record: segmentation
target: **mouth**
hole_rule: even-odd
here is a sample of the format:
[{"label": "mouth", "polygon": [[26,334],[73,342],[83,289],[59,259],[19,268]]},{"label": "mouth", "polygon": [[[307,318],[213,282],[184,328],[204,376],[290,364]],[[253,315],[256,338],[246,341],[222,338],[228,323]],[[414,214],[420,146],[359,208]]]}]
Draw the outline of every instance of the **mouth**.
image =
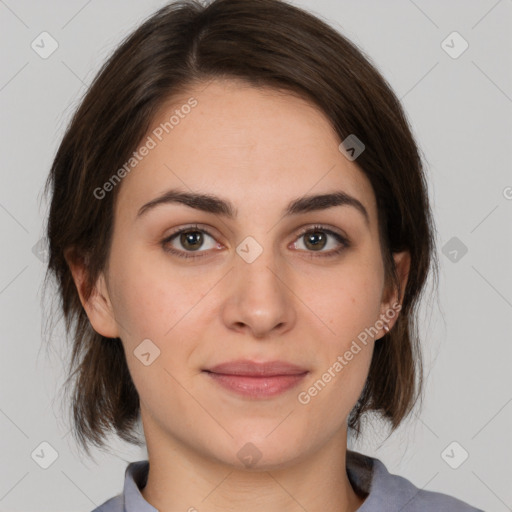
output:
[{"label": "mouth", "polygon": [[220,364],[202,371],[224,389],[239,395],[252,398],[269,398],[280,394],[293,388],[299,384],[309,372],[307,369],[284,361],[272,361],[260,363],[247,360],[238,360]]}]

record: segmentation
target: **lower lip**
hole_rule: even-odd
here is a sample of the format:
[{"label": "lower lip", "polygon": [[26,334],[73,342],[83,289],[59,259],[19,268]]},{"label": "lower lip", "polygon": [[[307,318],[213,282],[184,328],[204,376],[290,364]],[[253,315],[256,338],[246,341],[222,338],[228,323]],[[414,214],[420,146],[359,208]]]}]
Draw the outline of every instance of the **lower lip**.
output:
[{"label": "lower lip", "polygon": [[307,373],[292,375],[264,376],[257,377],[236,375],[220,374],[209,372],[205,372],[214,380],[223,387],[236,393],[247,397],[258,398],[266,398],[278,395],[297,386],[299,382],[303,380]]}]

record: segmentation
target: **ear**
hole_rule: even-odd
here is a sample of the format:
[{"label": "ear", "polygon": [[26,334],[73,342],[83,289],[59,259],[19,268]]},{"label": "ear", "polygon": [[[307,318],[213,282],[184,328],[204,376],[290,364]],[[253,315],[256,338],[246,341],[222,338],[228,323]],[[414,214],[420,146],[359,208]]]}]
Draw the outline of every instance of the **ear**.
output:
[{"label": "ear", "polygon": [[[392,283],[388,285],[392,288],[385,290],[385,300],[383,300],[381,307],[381,314],[380,318],[388,327],[390,331],[397,320],[401,306],[401,302],[407,282],[410,269],[410,262],[411,260],[409,251],[399,252],[393,253],[393,257],[395,264],[402,294],[401,299],[399,296],[399,289]],[[383,327],[381,330],[380,337],[384,336],[387,332]]]},{"label": "ear", "polygon": [[83,307],[94,330],[105,337],[111,338],[115,338],[119,337],[119,330],[115,319],[111,301],[103,272],[99,276],[95,284],[91,294],[86,301],[84,293],[87,273],[87,266],[83,257],[76,257],[72,249],[65,250],[65,258],[70,270]]}]

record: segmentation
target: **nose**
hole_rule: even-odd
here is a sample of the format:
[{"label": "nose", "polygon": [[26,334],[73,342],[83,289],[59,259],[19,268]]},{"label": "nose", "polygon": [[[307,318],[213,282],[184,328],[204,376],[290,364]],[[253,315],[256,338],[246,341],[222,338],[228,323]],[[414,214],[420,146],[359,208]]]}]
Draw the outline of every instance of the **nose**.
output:
[{"label": "nose", "polygon": [[249,263],[240,256],[235,256],[234,267],[230,272],[229,283],[229,291],[222,309],[222,319],[228,329],[243,333],[247,333],[258,339],[269,337],[274,333],[282,334],[292,328],[296,320],[296,302],[289,282],[290,278],[290,273],[286,271],[283,265],[278,265],[278,260],[272,250],[265,250],[253,261]]}]

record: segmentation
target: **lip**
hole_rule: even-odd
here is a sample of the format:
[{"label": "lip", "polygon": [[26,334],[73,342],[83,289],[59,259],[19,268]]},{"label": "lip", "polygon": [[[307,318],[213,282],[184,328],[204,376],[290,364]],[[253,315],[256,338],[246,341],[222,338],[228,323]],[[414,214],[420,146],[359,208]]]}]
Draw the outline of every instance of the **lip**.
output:
[{"label": "lip", "polygon": [[228,390],[242,396],[254,398],[269,398],[280,394],[297,386],[309,372],[307,369],[284,361],[257,362],[248,360],[238,360],[219,364],[203,371],[218,384]]},{"label": "lip", "polygon": [[258,377],[265,376],[270,376],[295,375],[302,374],[308,371],[307,369],[294,364],[279,360],[263,362],[258,362],[245,359],[240,359],[219,364],[210,368],[207,368],[206,371],[219,374],[246,376]]}]

